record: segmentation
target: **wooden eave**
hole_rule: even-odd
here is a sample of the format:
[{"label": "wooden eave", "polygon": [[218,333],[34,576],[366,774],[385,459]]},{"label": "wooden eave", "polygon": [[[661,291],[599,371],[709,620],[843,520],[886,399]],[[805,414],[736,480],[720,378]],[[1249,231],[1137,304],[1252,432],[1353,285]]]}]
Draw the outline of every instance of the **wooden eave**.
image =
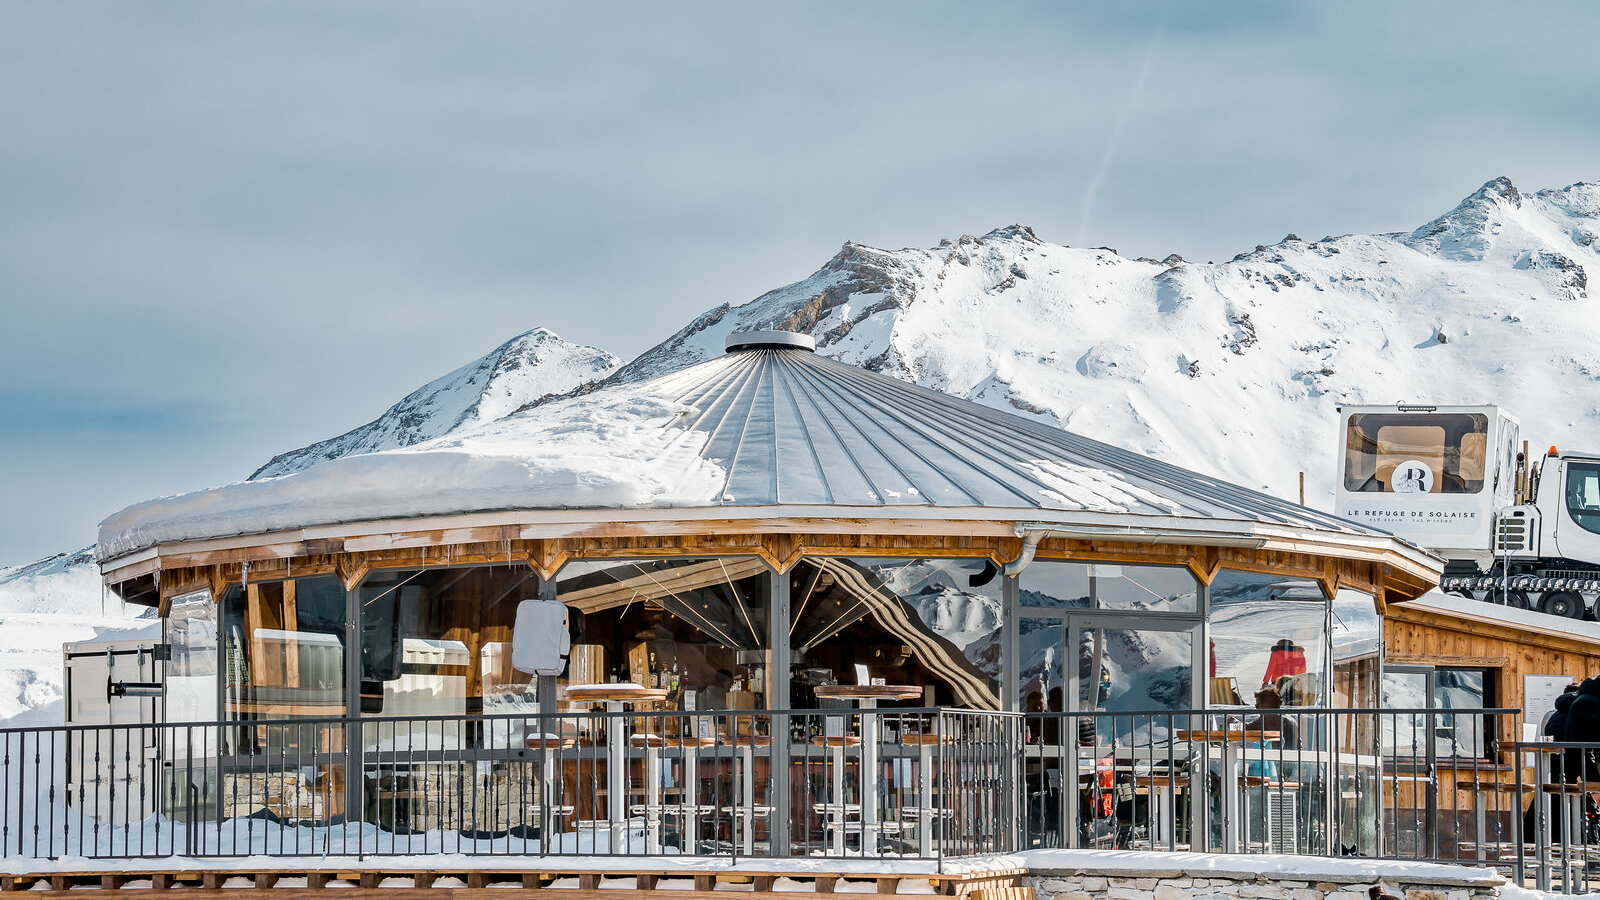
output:
[{"label": "wooden eave", "polygon": [[[350,586],[372,569],[491,563],[524,563],[549,578],[569,559],[662,556],[754,555],[784,573],[805,554],[822,555],[982,557],[1001,565],[1019,557],[1023,544],[1017,521],[955,517],[815,516],[726,517],[727,510],[651,510],[625,521],[586,521],[571,510],[562,522],[547,513],[525,522],[516,513],[322,526],[264,535],[246,535],[158,546],[103,562],[102,575],[112,587],[155,576],[161,600],[208,585],[216,594],[228,583],[315,574],[337,574]],[[1129,535],[1044,539],[1036,557],[1187,566],[1207,584],[1223,567],[1317,578],[1330,593],[1344,586],[1372,592],[1382,603],[1415,598],[1438,584],[1441,562],[1392,538],[1257,525],[1222,546],[1204,543],[1223,523],[1189,520],[1197,543],[1185,543],[1177,528],[1184,520],[1167,519],[1169,531],[1156,540]],[[1103,527],[1110,517],[1098,516],[1082,524]]]}]

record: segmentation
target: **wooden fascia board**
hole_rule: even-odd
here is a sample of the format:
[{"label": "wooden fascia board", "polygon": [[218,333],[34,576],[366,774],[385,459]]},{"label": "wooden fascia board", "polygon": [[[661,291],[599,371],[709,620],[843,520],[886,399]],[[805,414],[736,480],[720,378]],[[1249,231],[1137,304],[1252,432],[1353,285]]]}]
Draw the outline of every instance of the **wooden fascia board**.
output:
[{"label": "wooden fascia board", "polygon": [[1483,618],[1434,609],[1421,609],[1403,604],[1391,604],[1385,615],[1385,622],[1419,625],[1478,636],[1531,644],[1546,648],[1594,656],[1600,654],[1600,638],[1586,638],[1567,632],[1532,627],[1519,623]]}]

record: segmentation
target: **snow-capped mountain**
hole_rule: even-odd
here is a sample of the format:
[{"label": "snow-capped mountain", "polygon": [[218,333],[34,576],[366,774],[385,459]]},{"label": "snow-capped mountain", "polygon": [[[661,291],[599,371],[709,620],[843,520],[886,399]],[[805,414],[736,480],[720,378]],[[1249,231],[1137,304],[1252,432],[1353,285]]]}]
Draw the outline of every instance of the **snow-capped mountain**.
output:
[{"label": "snow-capped mountain", "polygon": [[1448,213],[1410,233],[1286,239],[1217,264],[1126,258],[1109,249],[1080,249],[1046,243],[1023,225],[942,242],[930,249],[881,250],[850,243],[813,275],[737,307],[715,307],[608,378],[612,382],[646,378],[720,353],[728,332],[767,327],[808,331],[828,356],[1021,414],[1284,496],[1293,496],[1299,471],[1307,472],[1309,503],[1327,506],[1334,474],[1336,404],[1407,401],[1499,403],[1520,416],[1532,441],[1600,447],[1595,385],[1600,375],[1600,320],[1589,314],[1587,273],[1600,265],[1600,183],[1522,194],[1503,177],[1488,183]]},{"label": "snow-capped mountain", "polygon": [[[1050,244],[1020,224],[919,249],[882,250],[851,242],[810,276],[744,303],[714,307],[627,365],[603,350],[571,344],[542,328],[517,337],[488,355],[418,389],[375,420],[340,436],[274,457],[251,478],[287,474],[328,459],[413,444],[504,417],[558,395],[654,376],[721,354],[728,332],[773,327],[809,332],[826,355],[1288,497],[1305,471],[1310,505],[1328,507],[1334,471],[1336,404],[1363,402],[1499,403],[1521,419],[1524,435],[1536,444],[1600,449],[1600,319],[1590,308],[1588,274],[1600,270],[1600,182],[1525,194],[1501,177],[1489,182],[1442,216],[1409,232],[1283,240],[1220,263],[1125,258],[1109,248],[1085,249]],[[0,610],[97,612],[101,593],[91,560],[65,553],[32,566],[0,570]],[[933,603],[925,612],[958,638],[978,623],[955,621]]]},{"label": "snow-capped mountain", "polygon": [[502,418],[524,405],[565,392],[610,373],[624,361],[605,351],[567,342],[548,329],[540,328],[518,335],[486,355],[419,388],[395,404],[375,420],[335,437],[274,457],[249,477],[256,479],[288,474],[322,462],[351,455],[414,445],[462,428]]}]

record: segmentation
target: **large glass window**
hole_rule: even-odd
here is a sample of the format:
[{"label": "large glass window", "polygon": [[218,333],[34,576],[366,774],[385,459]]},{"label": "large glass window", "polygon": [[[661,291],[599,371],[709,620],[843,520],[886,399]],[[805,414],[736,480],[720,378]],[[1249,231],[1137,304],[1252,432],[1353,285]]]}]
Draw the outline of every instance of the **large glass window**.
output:
[{"label": "large glass window", "polygon": [[623,561],[575,561],[564,566],[557,577],[557,598],[582,617],[581,633],[563,684],[629,682],[668,689],[667,707],[704,710],[768,708],[768,628],[771,575],[763,560],[749,557]]},{"label": "large glass window", "polygon": [[166,624],[167,641],[171,649],[171,658],[166,669],[165,714],[169,722],[209,722],[217,719],[217,654],[218,648],[217,607],[208,591],[199,591],[173,597],[169,602]]},{"label": "large glass window", "polygon": [[1179,566],[1145,566],[1036,560],[1019,575],[1019,597],[1021,607],[1115,610],[1154,612],[1193,612],[1197,610],[1197,581],[1186,568]]},{"label": "large glass window", "polygon": [[369,716],[423,716],[474,713],[528,712],[536,709],[532,676],[514,671],[510,666],[512,631],[519,602],[539,597],[538,577],[523,564],[433,569],[383,570],[368,575],[357,588],[361,636],[360,659],[361,711]]},{"label": "large glass window", "polygon": [[1350,589],[1340,589],[1333,600],[1332,641],[1334,657],[1334,687],[1332,705],[1338,708],[1376,708],[1378,701],[1378,683],[1382,645],[1382,624],[1373,597],[1367,593]]},{"label": "large glass window", "polygon": [[1210,647],[1210,702],[1221,705],[1236,704],[1255,706],[1276,702],[1284,706],[1311,706],[1323,704],[1327,658],[1328,602],[1318,581],[1224,570],[1212,582],[1209,595]]},{"label": "large glass window", "polygon": [[821,683],[856,683],[859,665],[872,679],[924,686],[926,703],[986,709],[999,708],[1000,632],[1003,581],[996,566],[983,559],[851,558],[805,558],[791,570],[791,641],[795,667],[793,702],[806,706],[816,705],[810,690]]},{"label": "large glass window", "polygon": [[223,597],[224,700],[226,717],[232,720],[338,717],[345,714],[344,667],[345,590],[336,576],[315,577],[231,586]]},{"label": "large glass window", "polygon": [[1582,464],[1568,461],[1566,499],[1567,508],[1574,521],[1587,531],[1600,533],[1600,464]]},{"label": "large glass window", "polygon": [[1063,656],[1066,644],[1065,633],[1065,620],[1060,618],[1022,618],[1018,626],[1018,634],[1021,711],[1026,712],[1065,712],[1066,673],[1063,667]]},{"label": "large glass window", "polygon": [[1488,419],[1485,415],[1458,413],[1378,413],[1351,415],[1348,426],[1344,486],[1347,491],[1399,493],[1478,493],[1483,489],[1487,456]]},{"label": "large glass window", "polygon": [[1383,717],[1383,746],[1386,753],[1402,757],[1427,755],[1430,739],[1435,757],[1456,758],[1484,758],[1488,744],[1487,723],[1483,716],[1450,713],[1456,709],[1481,709],[1489,705],[1493,670],[1478,668],[1397,667],[1384,672],[1382,684],[1384,709],[1413,711],[1401,713],[1385,713]]}]

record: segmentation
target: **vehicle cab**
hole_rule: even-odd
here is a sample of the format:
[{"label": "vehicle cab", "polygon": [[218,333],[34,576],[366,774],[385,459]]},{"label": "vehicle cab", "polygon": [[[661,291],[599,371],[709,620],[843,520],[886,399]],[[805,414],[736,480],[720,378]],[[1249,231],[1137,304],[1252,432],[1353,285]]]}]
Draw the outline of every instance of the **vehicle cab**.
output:
[{"label": "vehicle cab", "polygon": [[1600,560],[1600,457],[1592,453],[1568,453],[1552,448],[1540,469],[1535,503],[1542,526],[1539,530],[1539,543],[1532,548],[1536,555],[1586,561]]}]

